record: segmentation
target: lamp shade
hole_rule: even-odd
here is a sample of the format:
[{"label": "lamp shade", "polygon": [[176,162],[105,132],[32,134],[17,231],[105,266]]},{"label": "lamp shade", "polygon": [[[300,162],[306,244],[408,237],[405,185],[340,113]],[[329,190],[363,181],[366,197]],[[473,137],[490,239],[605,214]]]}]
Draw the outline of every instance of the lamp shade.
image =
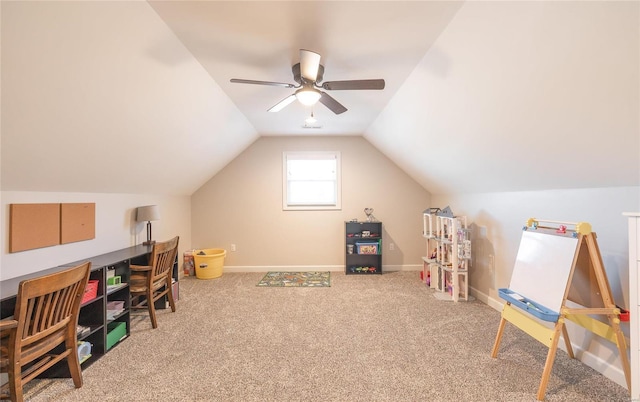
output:
[{"label": "lamp shade", "polygon": [[151,205],[147,206],[138,207],[137,210],[136,219],[138,222],[142,222],[155,221],[160,219],[159,207],[156,205]]}]

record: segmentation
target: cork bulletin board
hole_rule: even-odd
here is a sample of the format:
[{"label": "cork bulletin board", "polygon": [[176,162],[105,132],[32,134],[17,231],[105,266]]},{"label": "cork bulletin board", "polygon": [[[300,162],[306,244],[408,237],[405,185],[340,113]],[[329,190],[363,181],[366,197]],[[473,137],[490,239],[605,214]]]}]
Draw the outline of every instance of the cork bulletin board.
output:
[{"label": "cork bulletin board", "polygon": [[46,204],[10,204],[10,225],[9,248],[9,252],[16,252],[39,248],[52,246],[60,244],[60,203],[50,203]]},{"label": "cork bulletin board", "polygon": [[65,244],[79,241],[95,239],[95,203],[63,203],[61,206],[61,230],[60,234],[61,244]]},{"label": "cork bulletin board", "polygon": [[49,203],[45,204],[10,204],[10,213],[9,253],[17,252],[86,240],[95,239],[95,203]]}]

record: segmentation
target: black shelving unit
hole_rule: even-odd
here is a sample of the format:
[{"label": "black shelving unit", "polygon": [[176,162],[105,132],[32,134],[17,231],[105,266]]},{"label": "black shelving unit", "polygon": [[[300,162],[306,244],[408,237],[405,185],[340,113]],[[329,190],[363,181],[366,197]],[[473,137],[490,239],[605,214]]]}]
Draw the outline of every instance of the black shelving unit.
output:
[{"label": "black shelving unit", "polygon": [[382,222],[354,222],[350,221],[345,223],[345,274],[359,275],[382,274]]},{"label": "black shelving unit", "polygon": [[[130,293],[129,289],[130,265],[147,265],[152,250],[152,246],[139,245],[92,257],[75,262],[9,280],[2,281],[0,289],[3,296],[0,300],[0,319],[12,315],[15,307],[18,285],[21,280],[48,274],[89,261],[92,263],[89,280],[98,281],[96,296],[81,304],[78,325],[90,328],[87,332],[79,334],[78,340],[91,343],[91,356],[81,363],[81,370],[85,369],[130,335]],[[64,360],[43,373],[40,377],[71,377]],[[122,310],[116,314],[110,315],[107,308],[109,302],[122,302]],[[176,257],[172,271],[174,281],[174,291],[178,291],[178,262]],[[108,279],[112,276],[120,276],[120,284],[108,285]],[[161,299],[157,303],[156,308],[165,308],[166,301]],[[119,329],[111,333],[111,328],[120,324]]]}]

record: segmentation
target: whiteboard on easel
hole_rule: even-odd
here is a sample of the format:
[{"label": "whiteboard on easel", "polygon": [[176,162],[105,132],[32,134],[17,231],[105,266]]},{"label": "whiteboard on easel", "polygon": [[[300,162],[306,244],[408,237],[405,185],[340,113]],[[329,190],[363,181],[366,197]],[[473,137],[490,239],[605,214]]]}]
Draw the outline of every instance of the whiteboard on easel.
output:
[{"label": "whiteboard on easel", "polygon": [[571,272],[578,243],[578,239],[573,237],[559,236],[532,231],[523,231],[522,237],[509,287],[510,290],[556,312],[560,312]]}]

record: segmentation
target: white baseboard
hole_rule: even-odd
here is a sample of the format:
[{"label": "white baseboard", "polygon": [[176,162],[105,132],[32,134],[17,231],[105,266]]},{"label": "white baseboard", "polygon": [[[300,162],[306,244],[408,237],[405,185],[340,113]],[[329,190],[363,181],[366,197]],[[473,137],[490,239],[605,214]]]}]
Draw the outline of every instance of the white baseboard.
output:
[{"label": "white baseboard", "polygon": [[383,272],[409,271],[422,271],[423,267],[422,263],[418,265],[417,264],[415,265],[383,265]]},{"label": "white baseboard", "polygon": [[257,272],[264,273],[272,271],[293,272],[327,271],[336,272],[344,272],[344,265],[299,265],[277,266],[228,266],[224,265],[224,272],[235,273],[242,273]]},{"label": "white baseboard", "polygon": [[[315,271],[345,272],[345,265],[299,265],[277,266],[228,266],[224,265],[224,272],[235,273],[260,272],[279,271],[287,272],[300,271],[304,272]],[[418,271],[422,270],[422,265],[383,265],[383,272],[404,271]]]},{"label": "white baseboard", "polygon": [[483,302],[497,311],[501,312],[503,307],[503,303],[499,300],[489,297],[487,294],[483,293],[472,287],[469,287],[469,291],[470,295],[474,296],[479,301]]},{"label": "white baseboard", "polygon": [[[623,387],[627,388],[627,385],[624,373],[621,366],[615,366],[590,352],[585,350],[577,344],[571,342],[574,354],[579,361],[592,368],[611,380]],[[474,288],[470,288],[470,294],[476,297],[476,299],[484,303],[500,312],[502,311],[504,304],[502,301],[490,297]],[[566,353],[566,348],[564,345],[564,341],[558,343],[558,347]]]}]

